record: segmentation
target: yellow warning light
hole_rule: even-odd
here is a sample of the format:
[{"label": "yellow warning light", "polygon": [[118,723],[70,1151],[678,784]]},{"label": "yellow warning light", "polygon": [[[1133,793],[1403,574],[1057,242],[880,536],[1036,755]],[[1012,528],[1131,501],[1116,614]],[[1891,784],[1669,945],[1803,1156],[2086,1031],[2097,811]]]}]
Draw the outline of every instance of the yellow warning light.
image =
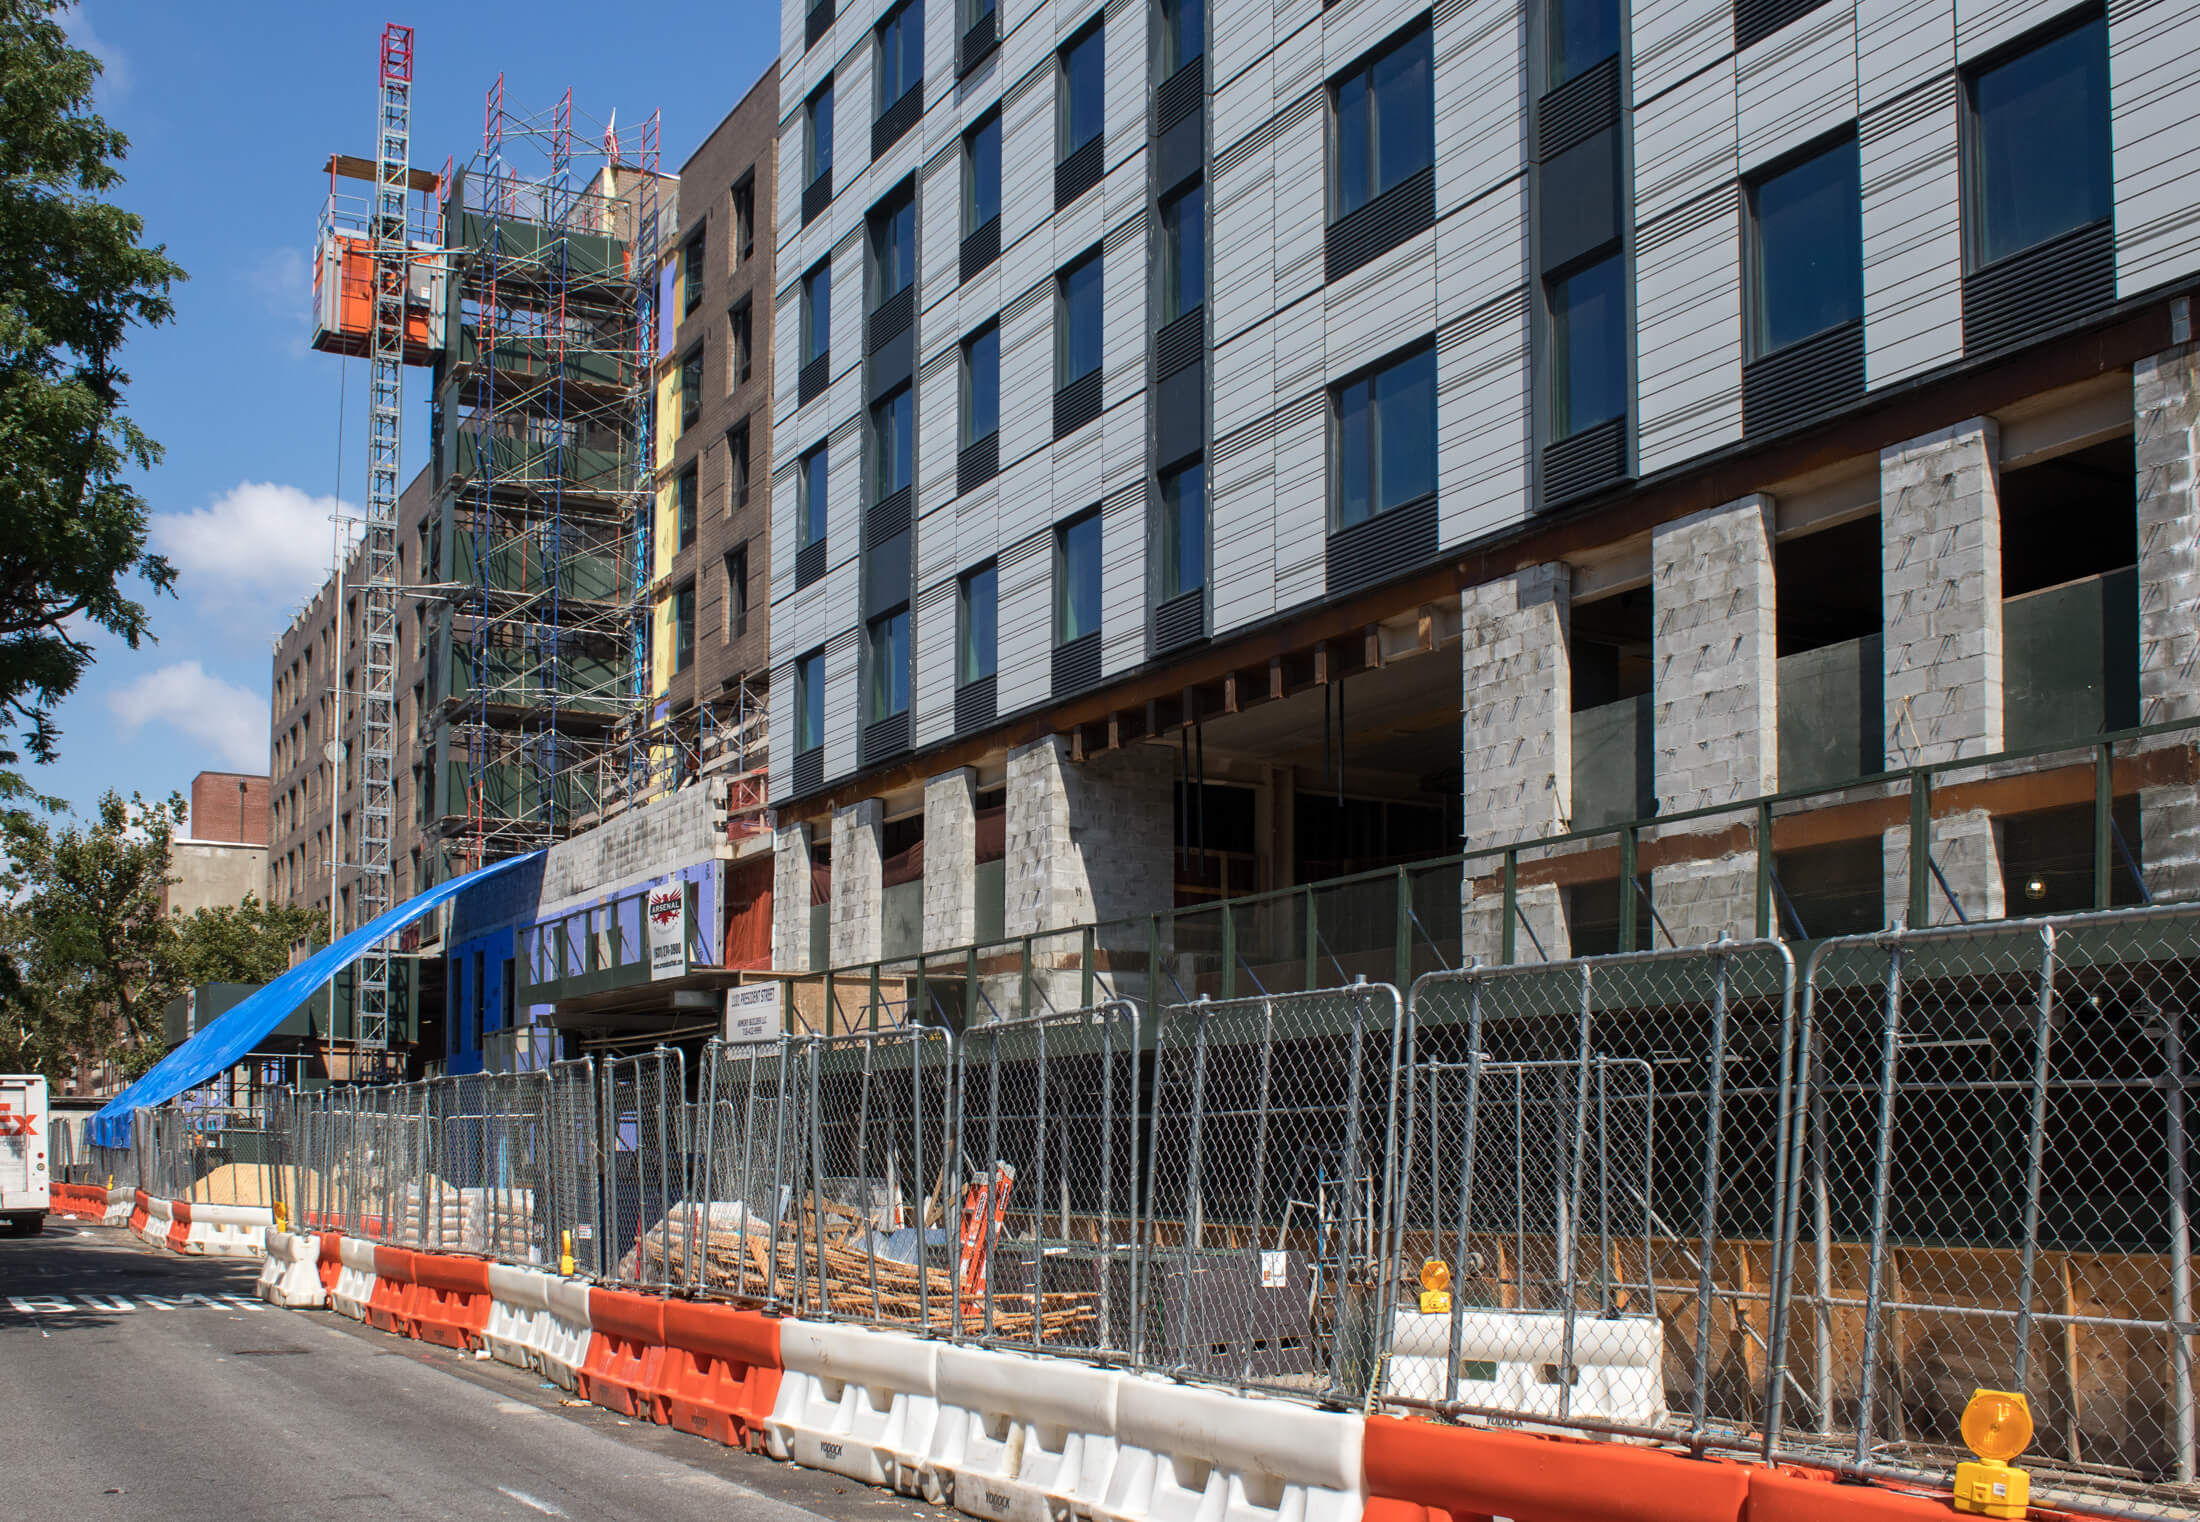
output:
[{"label": "yellow warning light", "polygon": [[2027,1513],[2029,1474],[2007,1463],[2030,1444],[2034,1428],[2025,1396],[2021,1393],[1976,1389],[1962,1416],[1960,1427],[1965,1444],[1977,1455],[1977,1461],[1959,1464],[1955,1472],[1953,1503],[1956,1511],[2001,1518],[2022,1518]]},{"label": "yellow warning light", "polygon": [[559,1262],[559,1270],[562,1275],[571,1276],[575,1273],[575,1261],[572,1250],[572,1234],[570,1230],[561,1231],[561,1248]]},{"label": "yellow warning light", "polygon": [[1441,1260],[1431,1259],[1424,1261],[1419,1276],[1422,1289],[1420,1296],[1420,1311],[1425,1314],[1448,1314],[1451,1309],[1450,1287],[1452,1280],[1450,1266]]},{"label": "yellow warning light", "polygon": [[287,1204],[278,1200],[273,1207],[273,1221],[275,1230],[279,1233],[287,1233],[288,1227]]}]

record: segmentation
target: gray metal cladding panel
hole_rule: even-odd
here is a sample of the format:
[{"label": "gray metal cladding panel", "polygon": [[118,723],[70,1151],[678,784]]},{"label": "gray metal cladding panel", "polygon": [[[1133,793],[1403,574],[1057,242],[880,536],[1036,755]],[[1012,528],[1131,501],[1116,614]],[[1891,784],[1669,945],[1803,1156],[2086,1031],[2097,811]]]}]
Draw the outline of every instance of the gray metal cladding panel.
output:
[{"label": "gray metal cladding panel", "polygon": [[999,434],[997,429],[959,452],[957,466],[957,495],[966,494],[996,477],[999,471]]},{"label": "gray metal cladding panel", "polygon": [[1153,152],[1154,182],[1156,193],[1166,195],[1183,183],[1201,174],[1205,167],[1205,124],[1202,116],[1196,112],[1158,135]]},{"label": "gray metal cladding panel", "polygon": [[800,590],[820,580],[825,575],[827,556],[827,540],[821,539],[801,547],[796,556],[796,589]]},{"label": "gray metal cladding panel", "polygon": [[1052,651],[1052,694],[1059,697],[1081,691],[1098,683],[1101,675],[1101,635],[1098,630],[1065,644],[1057,646]]},{"label": "gray metal cladding panel", "polygon": [[1570,437],[1544,446],[1542,454],[1543,499],[1545,507],[1554,507],[1579,498],[1624,479],[1626,469],[1627,419],[1622,416],[1586,429]]},{"label": "gray metal cladding panel", "polygon": [[991,725],[997,716],[997,684],[995,676],[989,675],[958,687],[955,697],[955,731],[959,734],[967,734]]},{"label": "gray metal cladding panel", "polygon": [[2008,256],[1963,277],[1964,342],[1966,355],[1975,355],[2017,343],[2111,305],[2115,299],[2115,251],[2112,219],[2102,219]]},{"label": "gray metal cladding panel", "polygon": [[1576,143],[1544,165],[1538,196],[1539,261],[1543,272],[1556,270],[1620,236],[1620,148],[1617,124]]},{"label": "gray metal cladding panel", "polygon": [[1203,57],[1185,65],[1153,92],[1153,131],[1156,136],[1166,135],[1170,130],[1196,114],[1204,94],[1205,59]]},{"label": "gray metal cladding panel", "polygon": [[1851,399],[1861,396],[1865,389],[1865,346],[1862,320],[1856,318],[1745,364],[1742,373],[1744,433],[1751,438],[1777,432],[1837,410]]},{"label": "gray metal cladding panel", "polygon": [[922,118],[924,105],[923,88],[920,82],[904,92],[900,98],[873,122],[871,137],[871,157],[877,160]]},{"label": "gray metal cladding panel", "polygon": [[863,587],[863,611],[867,617],[909,601],[912,587],[911,560],[911,536],[906,530],[867,547],[862,555]]},{"label": "gray metal cladding panel", "polygon": [[984,15],[963,34],[958,44],[957,61],[958,77],[965,76],[994,51],[999,42],[998,7]]},{"label": "gray metal cladding panel", "polygon": [[1057,164],[1055,175],[1055,210],[1059,212],[1066,209],[1102,180],[1104,168],[1104,134],[1099,134]]},{"label": "gray metal cladding panel", "polygon": [[1102,372],[1097,369],[1055,392],[1053,416],[1053,436],[1056,441],[1066,438],[1099,417],[1102,400]]},{"label": "gray metal cladding panel", "polygon": [[1734,0],[1734,45],[1737,50],[1745,49],[1771,35],[1789,23],[1821,7],[1829,0]]},{"label": "gray metal cladding panel", "polygon": [[959,281],[967,281],[998,259],[1000,250],[1001,218],[996,216],[962,240],[960,248]]},{"label": "gray metal cladding panel", "polygon": [[814,6],[807,11],[805,19],[805,49],[815,45],[831,27],[836,17],[836,6],[831,0]]},{"label": "gray metal cladding panel", "polygon": [[909,713],[905,711],[865,727],[861,743],[863,765],[874,765],[911,749]]},{"label": "gray metal cladding panel", "polygon": [[1595,135],[1616,126],[1619,119],[1619,67],[1616,55],[1542,97],[1537,109],[1536,158],[1545,164]]},{"label": "gray metal cladding panel", "polygon": [[826,391],[830,382],[830,355],[829,350],[802,367],[798,377],[798,404],[804,406]]},{"label": "gray metal cladding panel", "polygon": [[912,488],[905,486],[888,495],[870,508],[865,517],[863,543],[867,546],[879,545],[898,534],[906,533],[910,525]]},{"label": "gray metal cladding panel", "polygon": [[1196,308],[1163,327],[1154,338],[1154,359],[1156,380],[1164,380],[1198,361],[1203,354],[1205,345],[1204,308]]},{"label": "gray metal cladding panel", "polygon": [[833,195],[832,172],[829,168],[803,189],[801,200],[801,221],[805,227],[829,206]]},{"label": "gray metal cladding panel", "polygon": [[1434,559],[1439,552],[1438,497],[1434,492],[1369,520],[1330,534],[1327,544],[1326,587],[1330,594],[1344,593],[1392,579]]},{"label": "gray metal cladding panel", "polygon": [[1164,654],[1198,641],[1204,634],[1204,589],[1193,589],[1156,607],[1153,616],[1153,647],[1156,655]]},{"label": "gray metal cladding panel", "polygon": [[790,796],[798,797],[821,790],[823,783],[824,748],[820,746],[798,754],[793,759]]},{"label": "gray metal cladding panel", "polygon": [[886,343],[909,329],[913,318],[915,287],[913,283],[883,302],[869,317],[866,332],[867,353],[876,354]]},{"label": "gray metal cladding panel", "polygon": [[915,336],[913,327],[904,326],[899,332],[887,338],[871,356],[868,368],[867,402],[875,402],[891,391],[912,381],[915,356]]},{"label": "gray metal cladding panel", "polygon": [[1325,238],[1325,278],[1335,282],[1435,225],[1433,165],[1413,175],[1356,210],[1328,226]]},{"label": "gray metal cladding panel", "polygon": [[1191,367],[1176,372],[1158,385],[1155,401],[1155,457],[1157,466],[1170,466],[1206,447],[1206,366],[1196,361]]}]

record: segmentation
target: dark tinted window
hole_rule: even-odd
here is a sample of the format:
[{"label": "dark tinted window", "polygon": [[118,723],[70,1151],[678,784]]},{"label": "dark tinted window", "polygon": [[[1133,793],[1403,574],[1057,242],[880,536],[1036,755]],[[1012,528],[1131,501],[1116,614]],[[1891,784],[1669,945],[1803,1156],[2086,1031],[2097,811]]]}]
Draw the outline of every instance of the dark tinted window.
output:
[{"label": "dark tinted window", "polygon": [[1548,15],[1549,88],[1555,88],[1616,54],[1619,44],[1619,0],[1551,0]]},{"label": "dark tinted window", "polygon": [[1435,404],[1436,377],[1434,350],[1426,348],[1338,388],[1335,400],[1335,528],[1348,527],[1426,495],[1435,489],[1436,455]]},{"label": "dark tinted window", "polygon": [[1620,257],[1615,255],[1552,284],[1551,297],[1555,367],[1555,436],[1561,439],[1626,412],[1623,269]]},{"label": "dark tinted window", "polygon": [[1104,126],[1103,99],[1104,48],[1102,28],[1094,27],[1061,52],[1061,99],[1059,109],[1060,144],[1058,157],[1066,159],[1071,153],[1101,134]]},{"label": "dark tinted window", "polygon": [[1206,258],[1204,186],[1195,186],[1166,203],[1162,209],[1163,301],[1162,321],[1170,321],[1204,305]]},{"label": "dark tinted window", "polygon": [[829,81],[808,103],[805,137],[805,163],[807,180],[814,181],[831,169],[833,157],[833,99],[832,86]]},{"label": "dark tinted window", "polygon": [[683,549],[694,543],[697,527],[698,472],[691,466],[678,477],[676,486],[678,547]]},{"label": "dark tinted window", "polygon": [[1752,343],[1755,354],[1767,353],[1862,315],[1861,230],[1858,146],[1852,138],[1761,181],[1751,191],[1753,242],[1751,265],[1755,290]]},{"label": "dark tinted window", "polygon": [[1098,630],[1100,622],[1101,568],[1101,517],[1093,511],[1058,530],[1057,589],[1057,643],[1065,644]]},{"label": "dark tinted window", "polygon": [[1205,0],[1163,0],[1160,9],[1161,77],[1166,79],[1203,56],[1205,37]]},{"label": "dark tinted window", "polygon": [[910,484],[912,468],[912,389],[904,386],[872,408],[874,502]]},{"label": "dark tinted window", "polygon": [[824,693],[823,652],[818,651],[797,659],[795,672],[796,754],[806,753],[822,745]]},{"label": "dark tinted window", "polygon": [[1206,563],[1206,497],[1203,462],[1198,461],[1162,476],[1163,532],[1163,597],[1171,598],[1204,586]]},{"label": "dark tinted window", "polygon": [[997,669],[997,567],[989,563],[966,574],[962,580],[960,603],[960,645],[958,681],[965,684],[994,675]]},{"label": "dark tinted window", "polygon": [[923,8],[921,0],[907,0],[883,20],[878,31],[879,107],[881,111],[897,102],[909,90],[921,84],[923,71]]},{"label": "dark tinted window", "polygon": [[684,671],[693,663],[695,643],[695,589],[692,582],[676,591],[673,602],[674,646],[674,671]]},{"label": "dark tinted window", "polygon": [[1001,116],[995,112],[975,127],[966,137],[965,164],[965,210],[964,235],[973,233],[1000,214],[1001,196]]},{"label": "dark tinted window", "polygon": [[1433,163],[1433,100],[1431,34],[1425,26],[1378,53],[1339,80],[1336,90],[1336,150],[1333,217],[1343,217]]},{"label": "dark tinted window", "polygon": [[963,356],[962,393],[962,446],[967,447],[997,431],[999,422],[999,331],[997,326],[989,326],[965,342]]},{"label": "dark tinted window", "polygon": [[878,301],[882,303],[908,286],[914,278],[915,240],[914,203],[905,198],[894,206],[879,213],[873,220],[872,235]]},{"label": "dark tinted window", "polygon": [[1970,82],[1973,245],[1975,263],[1985,264],[2111,214],[2111,179],[2105,21],[2098,17],[1973,77]]},{"label": "dark tinted window", "polygon": [[797,478],[799,545],[804,546],[823,540],[827,532],[828,480],[828,450],[821,445],[801,458]]},{"label": "dark tinted window", "polygon": [[829,262],[822,262],[803,277],[801,297],[802,359],[805,364],[827,354],[830,347],[830,301],[831,279]]},{"label": "dark tinted window", "polygon": [[1057,386],[1065,386],[1098,369],[1102,360],[1102,259],[1096,252],[1059,276],[1059,310]]},{"label": "dark tinted window", "polygon": [[906,606],[872,621],[870,627],[870,667],[869,721],[874,722],[905,712],[909,705],[910,621],[908,610]]}]

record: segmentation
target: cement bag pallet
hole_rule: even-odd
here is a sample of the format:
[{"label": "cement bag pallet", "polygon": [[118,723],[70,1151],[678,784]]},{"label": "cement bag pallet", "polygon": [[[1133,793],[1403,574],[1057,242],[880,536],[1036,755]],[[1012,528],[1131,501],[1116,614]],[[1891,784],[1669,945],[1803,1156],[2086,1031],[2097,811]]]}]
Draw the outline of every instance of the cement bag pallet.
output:
[{"label": "cement bag pallet", "polygon": [[939,1411],[937,1392],[938,1343],[900,1333],[805,1321],[788,1321],[781,1324],[780,1355],[783,1371],[769,1425],[768,1450],[773,1457],[920,1495]]},{"label": "cement bag pallet", "polygon": [[313,1235],[299,1235],[278,1231],[271,1225],[265,1228],[264,1259],[257,1283],[259,1297],[272,1304],[292,1308],[322,1308],[328,1298],[320,1276],[321,1238]]},{"label": "cement bag pallet", "polygon": [[1104,1522],[1360,1522],[1367,1492],[1362,1463],[1364,1418],[1357,1414],[1327,1411],[1286,1400],[1254,1397],[1166,1382],[1156,1376],[1123,1375],[1116,1391],[1116,1457],[1101,1501],[1081,1513]]},{"label": "cement bag pallet", "polygon": [[1101,1504],[1116,1460],[1116,1398],[1122,1376],[1113,1371],[1056,1359],[951,1346],[939,1349],[937,1382],[939,1415],[925,1479],[925,1498],[989,1522],[1048,1522],[1065,1515],[1082,1515]]}]

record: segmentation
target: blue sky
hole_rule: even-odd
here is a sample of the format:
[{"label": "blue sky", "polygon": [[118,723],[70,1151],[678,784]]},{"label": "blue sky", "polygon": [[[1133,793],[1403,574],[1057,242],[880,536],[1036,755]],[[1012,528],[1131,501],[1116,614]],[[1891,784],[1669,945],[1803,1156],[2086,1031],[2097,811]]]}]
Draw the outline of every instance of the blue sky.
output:
[{"label": "blue sky", "polygon": [[[311,243],[328,184],[320,169],[330,151],[372,154],[378,38],[387,19],[415,25],[413,164],[434,170],[479,150],[485,92],[502,72],[508,108],[547,112],[570,86],[578,128],[616,114],[622,130],[661,109],[663,166],[674,171],[773,61],[780,27],[777,4],[668,1],[638,7],[553,0],[433,7],[383,14],[301,0],[84,0],[67,19],[73,37],[106,63],[97,106],[132,142],[117,200],[146,219],[148,242],[163,242],[192,278],[176,290],[177,319],[133,338],[125,354],[131,415],[167,452],[140,485],[153,511],[154,542],[180,569],[176,595],[151,607],[157,642],[132,653],[108,636],[96,640],[97,662],[59,713],[62,758],[32,781],[83,812],[106,788],[164,796],[203,769],[266,770],[271,643],[328,572],[337,492],[356,505],[364,484],[364,364],[308,349]],[[406,476],[426,457],[426,371],[407,371]],[[341,402],[349,410],[338,455]]]}]

